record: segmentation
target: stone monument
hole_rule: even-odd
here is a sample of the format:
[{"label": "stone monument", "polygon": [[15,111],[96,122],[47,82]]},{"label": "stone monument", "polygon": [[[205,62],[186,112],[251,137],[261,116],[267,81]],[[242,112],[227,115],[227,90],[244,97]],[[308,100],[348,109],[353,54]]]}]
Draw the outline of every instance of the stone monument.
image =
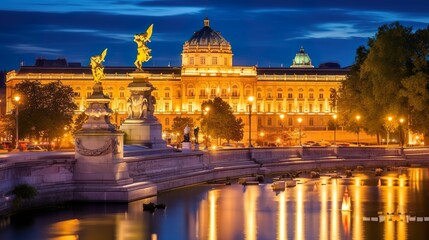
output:
[{"label": "stone monument", "polygon": [[123,141],[124,133],[115,129],[114,125],[110,123],[110,116],[113,112],[108,106],[110,98],[103,93],[102,82],[104,75],[102,64],[107,51],[107,48],[102,54],[91,58],[91,65],[94,79],[93,94],[86,99],[89,105],[85,112],[88,118],[80,130],[75,133],[75,153],[76,163],[74,167],[74,180],[76,184],[76,189],[74,193],[77,200],[102,201],[130,201],[156,194],[156,186],[152,185],[132,184],[133,180],[129,176],[127,164],[123,158]]},{"label": "stone monument", "polygon": [[133,76],[133,81],[128,85],[131,95],[127,102],[127,107],[128,115],[126,120],[121,124],[120,128],[125,134],[125,142],[128,144],[134,144],[143,145],[152,148],[166,148],[166,143],[162,138],[162,126],[154,115],[154,104],[156,104],[156,100],[152,95],[152,91],[155,89],[148,79],[150,75],[142,70],[142,63],[150,60],[152,56],[150,54],[151,50],[147,47],[146,43],[150,42],[150,38],[152,34],[153,24],[147,29],[146,33],[136,34],[134,40],[137,44],[137,57],[135,63],[137,70],[129,75]]},{"label": "stone monument", "polygon": [[182,143],[182,150],[191,150],[192,145],[190,141],[190,127],[187,125],[184,129],[184,139]]}]

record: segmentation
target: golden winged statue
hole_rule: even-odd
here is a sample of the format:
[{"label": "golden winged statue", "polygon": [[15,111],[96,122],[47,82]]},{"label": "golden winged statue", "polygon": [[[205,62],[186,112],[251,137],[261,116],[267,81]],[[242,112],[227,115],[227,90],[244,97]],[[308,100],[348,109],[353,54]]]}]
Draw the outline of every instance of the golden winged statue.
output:
[{"label": "golden winged statue", "polygon": [[104,67],[102,66],[102,62],[104,62],[105,57],[107,53],[107,47],[101,54],[101,55],[92,56],[90,60],[92,62],[90,63],[92,70],[92,72],[95,83],[99,83],[105,77],[104,72]]},{"label": "golden winged statue", "polygon": [[150,39],[152,35],[153,28],[153,24],[151,24],[148,28],[145,33],[137,34],[134,35],[134,40],[137,44],[137,55],[136,60],[134,64],[140,72],[141,70],[142,72],[142,63],[148,61],[152,58],[151,53],[151,49],[149,49],[146,45],[147,42],[150,42]]}]

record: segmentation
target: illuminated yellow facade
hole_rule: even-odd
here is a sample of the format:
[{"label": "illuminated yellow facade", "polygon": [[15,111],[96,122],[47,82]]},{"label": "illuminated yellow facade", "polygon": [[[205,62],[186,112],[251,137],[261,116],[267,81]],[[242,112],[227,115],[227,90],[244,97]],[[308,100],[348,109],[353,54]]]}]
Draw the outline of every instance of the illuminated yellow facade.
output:
[{"label": "illuminated yellow facade", "polygon": [[[245,125],[243,142],[247,142],[249,130],[248,117],[248,96],[254,96],[256,100],[252,104],[252,139],[257,140],[256,136],[262,131],[269,132],[277,132],[281,129],[292,129],[300,126],[296,119],[303,118],[302,128],[309,130],[325,130],[335,111],[331,103],[331,89],[338,90],[349,70],[337,67],[331,68],[314,68],[302,48],[295,58],[290,68],[273,68],[250,66],[234,66],[232,48],[230,44],[220,34],[211,28],[209,20],[205,18],[203,28],[195,33],[183,46],[181,67],[143,67],[144,71],[150,74],[149,80],[157,90],[152,92],[156,99],[155,115],[163,126],[163,130],[169,134],[175,116],[192,117],[197,125],[201,112],[201,103],[215,97],[220,97],[229,103],[237,117],[243,118]],[[64,60],[43,60],[39,59],[34,66],[23,66],[17,71],[12,71],[7,74],[6,85],[6,109],[9,113],[13,107],[12,98],[14,94],[14,86],[24,80],[36,80],[46,83],[59,80],[73,88],[75,92],[75,100],[78,107],[77,114],[81,113],[86,108],[86,99],[92,92],[92,87],[94,83],[90,67],[83,67],[78,64],[68,63]],[[110,106],[114,113],[112,119],[118,125],[127,117],[126,102],[130,95],[127,85],[133,80],[131,75],[136,69],[132,67],[109,67],[104,67],[105,77],[103,81],[104,92],[112,98]],[[300,67],[300,58],[305,60]],[[285,116],[282,120],[280,114]]]}]

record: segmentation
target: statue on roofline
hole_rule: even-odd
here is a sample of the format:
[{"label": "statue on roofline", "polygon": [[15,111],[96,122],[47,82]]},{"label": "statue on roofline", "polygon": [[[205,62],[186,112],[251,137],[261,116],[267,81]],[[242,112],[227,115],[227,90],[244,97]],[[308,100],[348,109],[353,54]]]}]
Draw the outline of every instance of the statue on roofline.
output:
[{"label": "statue on roofline", "polygon": [[136,60],[134,64],[140,72],[141,70],[142,72],[142,63],[149,61],[152,58],[151,53],[151,49],[149,49],[145,43],[150,42],[150,39],[152,35],[153,28],[153,24],[152,23],[146,31],[146,33],[136,34],[134,36],[134,40],[137,44],[137,55]]},{"label": "statue on roofline", "polygon": [[101,54],[101,55],[92,56],[90,59],[90,65],[92,69],[92,73],[95,83],[99,83],[105,77],[104,72],[104,67],[102,66],[102,62],[104,62],[105,57],[107,53],[107,47]]}]

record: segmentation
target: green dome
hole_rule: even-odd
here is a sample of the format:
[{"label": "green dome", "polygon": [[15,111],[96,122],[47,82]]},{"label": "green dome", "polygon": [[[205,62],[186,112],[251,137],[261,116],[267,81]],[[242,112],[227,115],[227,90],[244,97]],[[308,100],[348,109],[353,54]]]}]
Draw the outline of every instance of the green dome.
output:
[{"label": "green dome", "polygon": [[308,54],[306,53],[305,52],[303,47],[301,47],[300,52],[296,54],[295,59],[294,57],[293,64],[289,67],[294,68],[314,68],[314,67],[311,62],[311,60]]}]

